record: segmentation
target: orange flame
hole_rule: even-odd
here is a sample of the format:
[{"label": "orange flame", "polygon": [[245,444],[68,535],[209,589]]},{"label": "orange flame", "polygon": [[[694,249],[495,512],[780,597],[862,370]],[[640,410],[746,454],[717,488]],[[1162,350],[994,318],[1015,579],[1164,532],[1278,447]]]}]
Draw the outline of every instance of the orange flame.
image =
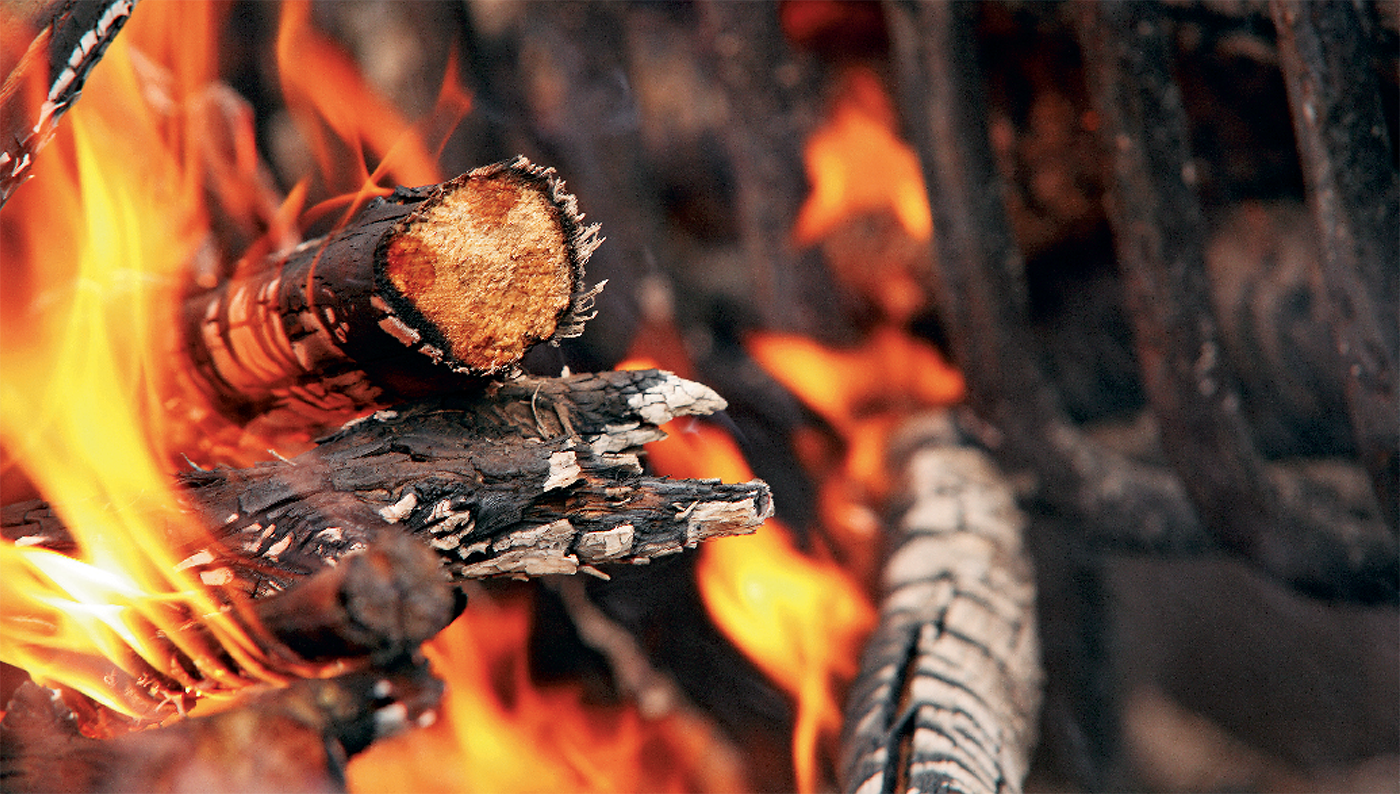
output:
[{"label": "orange flame", "polygon": [[632,706],[587,704],[578,685],[538,688],[531,682],[525,653],[530,620],[528,601],[517,599],[498,602],[476,598],[472,607],[424,648],[435,669],[448,680],[441,719],[425,730],[377,744],[351,762],[348,772],[350,787],[355,792],[538,792],[741,791],[743,780],[709,755],[705,728],[675,714],[647,721]]},{"label": "orange flame", "polygon": [[[377,93],[364,78],[351,57],[312,27],[310,0],[284,0],[276,48],[280,79],[286,103],[309,146],[326,185],[350,192],[330,200],[332,206],[349,200],[347,216],[367,198],[392,192],[378,184],[387,177],[397,184],[416,186],[442,181],[437,159],[445,139],[470,108],[470,97],[459,86],[455,53],[448,66],[430,125],[441,137],[436,150],[428,144],[426,134],[412,127],[393,103]],[[356,181],[348,185],[336,176],[353,170]],[[337,156],[337,145],[351,147],[349,159]],[[371,173],[366,158],[370,154],[379,161]]]},{"label": "orange flame", "polygon": [[867,68],[852,68],[847,74],[835,106],[827,121],[812,134],[806,149],[807,170],[812,191],[800,212],[793,231],[799,245],[810,245],[829,233],[841,220],[857,213],[887,209],[893,212],[911,236],[921,241],[930,239],[932,228],[931,214],[917,155],[898,135],[895,111],[877,76]]},{"label": "orange flame", "polygon": [[[798,792],[817,790],[819,742],[835,735],[840,726],[840,707],[833,689],[855,675],[860,644],[874,622],[874,608],[858,584],[837,564],[799,552],[789,530],[774,518],[752,536],[711,540],[703,546],[696,579],[711,618],[771,680],[783,687],[797,701],[792,753]],[[646,445],[653,470],[671,477],[717,477],[730,483],[752,480],[754,475],[734,441],[723,431],[688,419],[667,424],[668,438]],[[620,369],[648,368],[655,365],[637,358],[619,365]]]},{"label": "orange flame", "polygon": [[[0,618],[0,659],[27,669],[39,682],[65,684],[122,713],[143,718],[167,716],[192,695],[225,695],[252,681],[278,681],[288,669],[267,658],[219,590],[191,571],[180,571],[176,549],[207,539],[204,530],[180,511],[167,475],[180,433],[162,404],[170,395],[174,312],[186,267],[205,243],[207,221],[194,159],[181,156],[180,131],[156,101],[126,38],[118,40],[92,75],[87,89],[50,146],[37,157],[33,176],[0,215],[6,296],[0,316],[0,359],[6,376],[0,384],[0,443],[54,507],[74,535],[81,555],[74,559],[22,543],[0,545],[0,590],[6,608]],[[131,20],[132,40],[178,5],[152,4]],[[197,635],[184,629],[194,621],[206,629]]]}]

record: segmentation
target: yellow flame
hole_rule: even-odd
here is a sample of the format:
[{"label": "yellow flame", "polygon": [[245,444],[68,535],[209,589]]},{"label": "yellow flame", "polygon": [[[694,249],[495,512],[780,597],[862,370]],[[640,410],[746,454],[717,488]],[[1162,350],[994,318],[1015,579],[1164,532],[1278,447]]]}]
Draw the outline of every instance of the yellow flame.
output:
[{"label": "yellow flame", "polygon": [[[0,317],[0,444],[51,504],[77,540],[79,557],[74,560],[33,546],[0,544],[0,590],[5,608],[0,617],[0,659],[28,670],[40,682],[66,684],[123,713],[141,717],[165,716],[188,689],[203,694],[224,694],[252,680],[276,680],[238,614],[192,573],[177,571],[177,548],[205,538],[204,530],[179,511],[166,471],[172,466],[163,406],[175,365],[175,310],[186,267],[204,241],[207,224],[196,178],[185,166],[160,114],[151,108],[127,43],[119,38],[93,73],[83,99],[66,118],[57,139],[35,160],[33,180],[20,188],[0,216],[4,281],[9,285]],[[100,674],[108,660],[132,679]],[[205,626],[199,634],[184,630],[193,621]]]},{"label": "yellow flame", "polygon": [[[860,585],[837,564],[799,552],[788,529],[778,520],[769,520],[755,535],[711,540],[703,546],[696,577],[710,617],[767,676],[794,697],[797,708],[793,739],[793,762],[798,792],[814,792],[818,784],[818,752],[822,737],[831,738],[839,731],[841,715],[834,688],[854,676],[860,644],[874,623],[874,609]],[[684,419],[667,424],[667,439],[646,445],[649,459],[656,472],[675,477],[716,477],[732,483],[753,480],[753,473],[733,440],[721,430]],[[632,360],[619,365],[621,369],[647,368],[649,362]]]},{"label": "yellow flame", "polygon": [[894,108],[880,84],[880,79],[868,68],[852,68],[829,118],[814,132],[808,142],[805,157],[812,192],[801,209],[793,231],[798,244],[815,243],[844,218],[858,212],[883,209],[892,210],[910,235],[918,240],[929,240],[932,232],[931,213],[917,156],[909,145],[897,136]]},{"label": "yellow flame", "polygon": [[[675,713],[656,720],[644,720],[633,706],[589,704],[577,685],[536,686],[530,679],[526,654],[530,618],[528,601],[479,599],[451,625],[423,648],[447,687],[439,720],[425,730],[378,743],[352,761],[347,772],[351,790],[360,794],[375,792],[538,792],[735,791],[744,788],[738,777],[710,768],[704,729]],[[451,768],[451,776],[437,773]]]}]

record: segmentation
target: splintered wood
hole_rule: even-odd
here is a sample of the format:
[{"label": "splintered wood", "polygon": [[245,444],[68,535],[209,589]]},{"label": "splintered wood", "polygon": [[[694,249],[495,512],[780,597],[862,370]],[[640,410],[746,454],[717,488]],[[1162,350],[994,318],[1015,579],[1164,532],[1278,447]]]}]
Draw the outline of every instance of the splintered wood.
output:
[{"label": "splintered wood", "polygon": [[1009,486],[984,452],[960,443],[950,422],[940,418],[921,430],[905,463],[904,510],[895,528],[895,550],[886,564],[880,622],[869,642],[848,701],[842,766],[844,790],[861,794],[888,792],[1019,792],[1029,768],[1039,706],[1041,677],[1032,572],[1020,538],[1025,524]]},{"label": "splintered wood", "polygon": [[200,384],[222,411],[238,418],[260,417],[272,427],[336,426],[354,414],[400,398],[440,391],[457,376],[480,377],[507,372],[534,344],[577,335],[591,315],[595,289],[584,286],[584,264],[599,243],[596,226],[584,226],[575,201],[553,171],[520,158],[480,168],[437,186],[404,189],[374,201],[348,226],[325,238],[309,241],[260,263],[246,263],[240,276],[186,300],[184,338]]}]

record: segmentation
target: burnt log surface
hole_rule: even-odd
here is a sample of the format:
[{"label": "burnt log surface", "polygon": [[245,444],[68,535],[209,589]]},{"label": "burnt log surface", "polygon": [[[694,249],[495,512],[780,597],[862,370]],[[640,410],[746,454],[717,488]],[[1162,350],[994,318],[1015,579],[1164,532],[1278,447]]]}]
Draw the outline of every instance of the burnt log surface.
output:
[{"label": "burnt log surface", "polygon": [[57,692],[26,681],[16,692],[0,725],[0,790],[8,792],[244,792],[251,791],[330,792],[345,791],[344,763],[372,742],[434,719],[443,688],[421,656],[400,658],[375,669],[357,671],[332,678],[303,680],[284,688],[247,693],[234,707],[214,715],[185,719],[165,727],[100,740],[81,734],[74,713]]},{"label": "burnt log surface", "polygon": [[878,626],[868,643],[846,709],[841,783],[847,792],[1020,792],[1029,768],[1041,695],[1041,677],[1032,569],[1021,539],[1026,522],[1010,487],[986,453],[962,441],[946,414],[906,430],[901,466],[903,482],[891,542],[893,549],[884,569],[884,595]]},{"label": "burnt log surface", "polygon": [[[235,470],[192,471],[179,476],[189,505],[212,527],[217,547],[187,550],[199,572],[229,569],[250,595],[258,598],[283,589],[344,556],[369,546],[376,526],[388,523],[428,544],[455,578],[565,574],[612,562],[640,562],[688,549],[707,537],[751,532],[773,511],[767,486],[759,482],[726,485],[716,480],[673,480],[642,475],[640,445],[665,436],[658,426],[679,416],[705,415],[724,408],[724,401],[709,388],[664,372],[647,370],[512,381],[490,385],[479,393],[439,398],[384,411],[348,426],[297,458]],[[27,502],[5,507],[0,525],[7,540],[61,548],[72,544],[54,511],[42,502]]]}]

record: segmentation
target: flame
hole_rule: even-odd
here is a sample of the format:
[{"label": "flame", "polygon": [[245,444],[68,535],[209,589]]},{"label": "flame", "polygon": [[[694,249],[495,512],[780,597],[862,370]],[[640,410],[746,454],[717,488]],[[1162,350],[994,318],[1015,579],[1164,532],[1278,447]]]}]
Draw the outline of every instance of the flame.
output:
[{"label": "flame", "polygon": [[847,71],[835,105],[828,119],[814,132],[808,142],[805,158],[812,190],[795,223],[794,238],[801,245],[809,245],[823,238],[843,219],[862,212],[890,210],[913,238],[922,241],[930,240],[932,229],[931,213],[918,158],[910,146],[898,137],[895,111],[876,74],[863,66]]},{"label": "flame", "polygon": [[440,719],[425,730],[377,744],[352,761],[347,772],[351,790],[363,794],[409,790],[424,792],[535,792],[738,791],[744,787],[736,773],[715,762],[706,743],[707,729],[674,713],[656,720],[643,719],[633,706],[586,703],[579,685],[536,686],[530,679],[525,652],[530,622],[529,601],[520,598],[495,601],[475,597],[472,607],[423,648],[437,671],[448,680]]},{"label": "flame", "polygon": [[[764,673],[796,699],[796,716],[793,740],[793,759],[797,791],[812,792],[818,788],[819,743],[839,732],[841,715],[835,689],[855,675],[860,644],[874,623],[874,609],[860,585],[836,563],[798,551],[789,528],[773,518],[752,536],[715,539],[704,544],[696,576],[710,617]],[[732,483],[753,480],[753,473],[729,434],[714,427],[683,419],[667,424],[668,438],[646,445],[653,470],[671,477],[716,477]],[[619,369],[651,368],[653,363],[636,357],[619,365]]]},{"label": "flame", "polygon": [[123,714],[154,719],[181,710],[192,695],[223,697],[254,681],[283,681],[284,674],[309,672],[266,657],[245,616],[229,605],[233,599],[192,572],[178,570],[179,548],[208,540],[204,529],[180,511],[167,472],[182,434],[163,407],[172,385],[171,329],[188,265],[205,244],[208,225],[197,160],[183,144],[178,119],[165,111],[131,46],[143,27],[161,24],[165,13],[189,11],[188,5],[151,3],[130,22],[131,37],[114,43],[51,145],[36,158],[34,178],[17,192],[0,217],[6,295],[0,315],[0,357],[6,377],[0,384],[0,444],[51,504],[75,537],[79,553],[73,558],[24,543],[0,545],[0,588],[6,608],[0,618],[0,659],[24,668],[39,682],[66,685]]},{"label": "flame", "polygon": [[[329,201],[333,205],[349,201],[346,218],[367,198],[392,192],[379,184],[387,178],[396,184],[415,186],[440,182],[438,156],[447,136],[471,107],[470,97],[459,86],[455,54],[450,60],[436,105],[427,122],[414,129],[392,102],[373,90],[351,57],[312,27],[310,0],[284,0],[276,47],[280,80],[286,103],[308,144],[325,184],[347,192]],[[437,148],[429,145],[426,129],[437,129],[440,140]],[[371,173],[365,155],[372,155],[379,163]],[[348,184],[337,175],[352,173],[355,181]],[[349,158],[337,154],[338,147],[350,147]]]}]

